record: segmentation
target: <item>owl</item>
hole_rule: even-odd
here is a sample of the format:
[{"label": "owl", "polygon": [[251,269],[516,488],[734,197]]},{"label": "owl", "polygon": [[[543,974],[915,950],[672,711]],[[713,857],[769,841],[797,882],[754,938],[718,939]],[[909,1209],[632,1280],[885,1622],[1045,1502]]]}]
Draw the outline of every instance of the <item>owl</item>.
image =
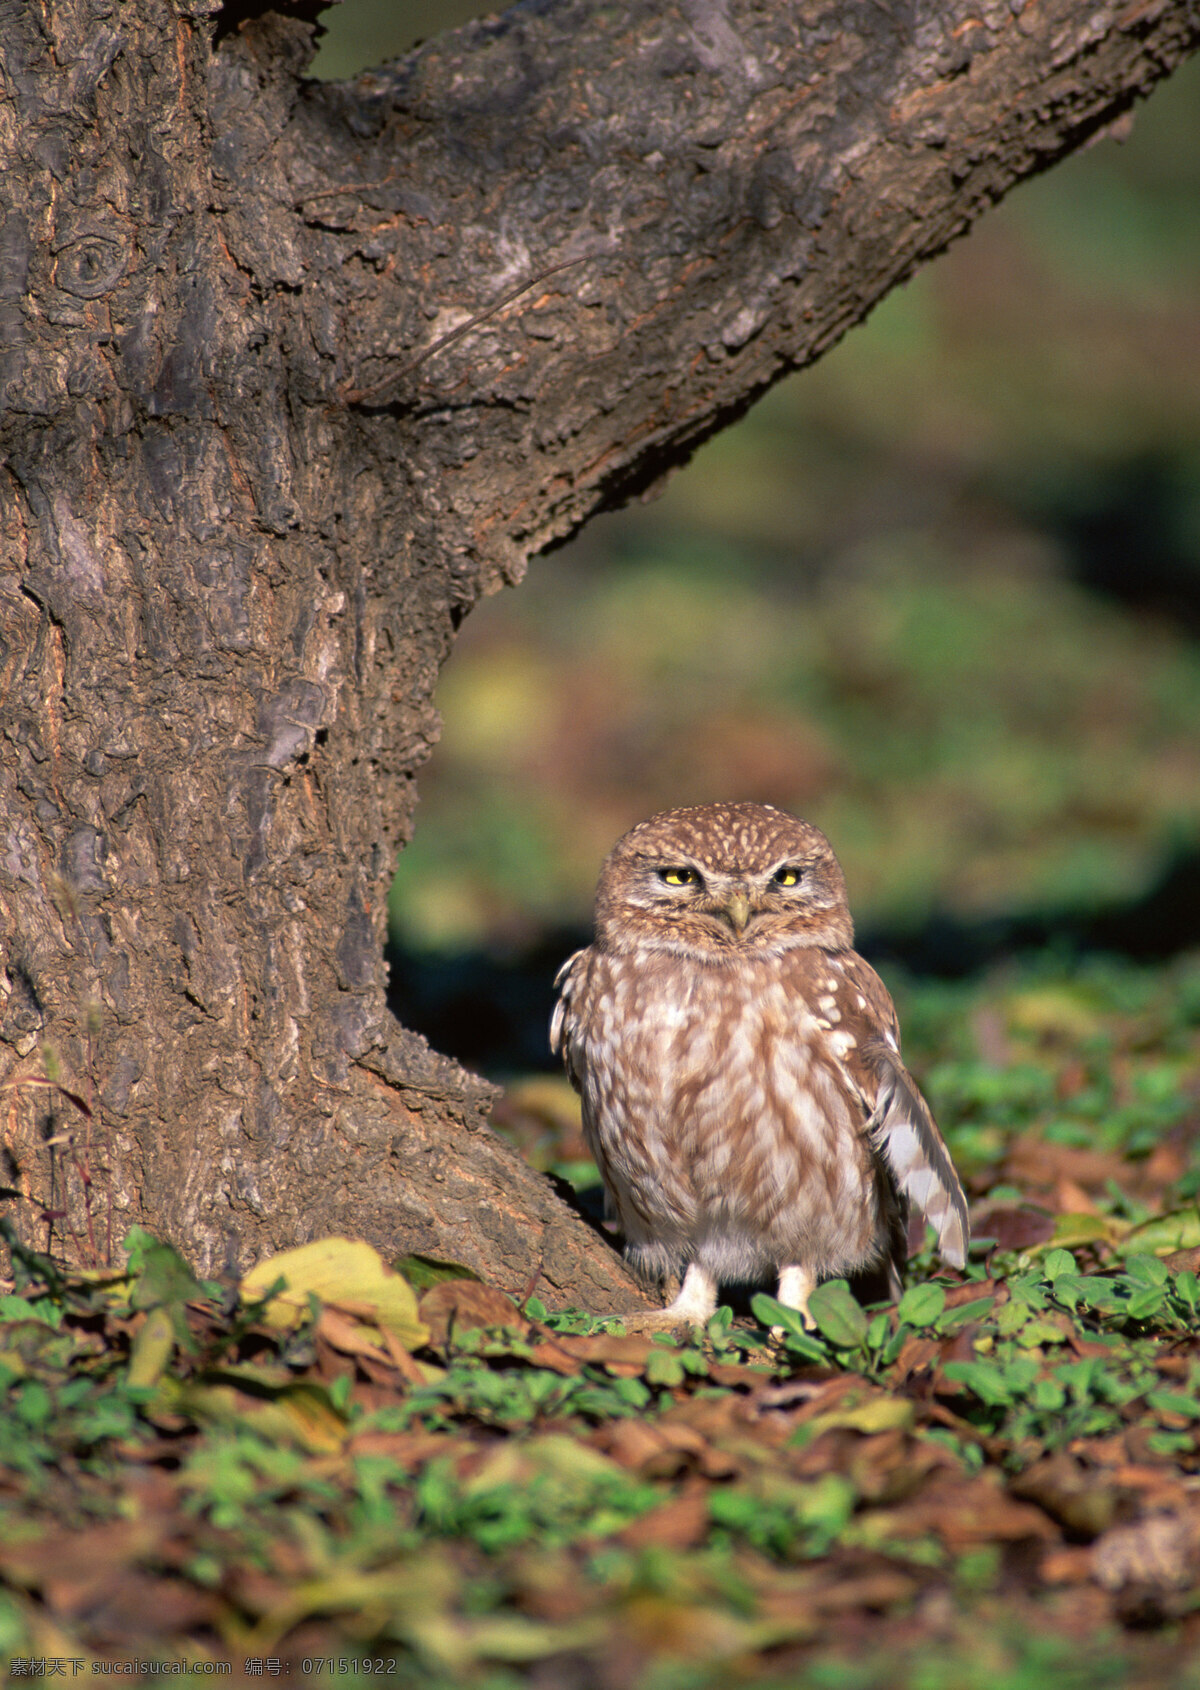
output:
[{"label": "owl", "polygon": [[594,941],[562,967],[550,1039],[582,1097],[583,1126],[635,1270],[645,1278],[683,1277],[670,1308],[641,1315],[640,1326],[701,1324],[714,1312],[719,1284],[778,1276],[778,1298],[811,1325],[807,1301],[819,1280],[883,1266],[898,1290],[909,1204],[934,1227],[943,1259],[963,1267],[970,1233],[966,1202],[950,1156],[919,1090],[901,1061],[895,1008],[880,978],[855,951],[844,877],[828,841],[818,829],[771,805],[722,803],[667,811],[637,825],[620,839],[604,863],[597,890]]}]

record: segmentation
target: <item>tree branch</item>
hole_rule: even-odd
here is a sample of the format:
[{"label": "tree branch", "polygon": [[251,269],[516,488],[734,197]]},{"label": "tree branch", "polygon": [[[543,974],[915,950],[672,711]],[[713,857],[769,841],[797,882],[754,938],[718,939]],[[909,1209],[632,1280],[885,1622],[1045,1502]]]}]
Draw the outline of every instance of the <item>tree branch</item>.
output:
[{"label": "tree branch", "polygon": [[[272,218],[309,221],[299,314],[338,303],[337,367],[311,371],[328,393],[364,406],[390,405],[398,428],[456,412],[455,503],[482,582],[520,574],[526,557],[662,476],[788,371],[810,362],[1008,190],[1109,126],[1200,42],[1200,8],[1167,0],[1103,0],[1082,13],[1075,0],[895,3],[876,0],[808,0],[808,4],[639,0],[615,10],[594,0],[537,0],[439,39],[397,64],[340,87],[310,87],[266,158]],[[314,207],[343,178],[335,216]],[[488,451],[479,453],[476,433],[486,418]],[[262,254],[243,242],[249,265]]]}]

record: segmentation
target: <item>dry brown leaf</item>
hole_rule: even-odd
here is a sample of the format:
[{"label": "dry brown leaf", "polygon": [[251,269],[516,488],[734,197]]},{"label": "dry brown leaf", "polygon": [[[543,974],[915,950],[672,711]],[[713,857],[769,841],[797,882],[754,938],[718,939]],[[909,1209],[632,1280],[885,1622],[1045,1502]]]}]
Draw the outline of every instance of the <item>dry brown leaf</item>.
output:
[{"label": "dry brown leaf", "polygon": [[994,1238],[999,1249],[1003,1251],[1022,1250],[1047,1242],[1053,1237],[1055,1228],[1054,1216],[1047,1210],[1030,1204],[990,1203],[986,1202],[975,1207],[972,1220],[974,1235],[983,1238]]},{"label": "dry brown leaf", "polygon": [[898,1384],[905,1383],[916,1374],[929,1370],[940,1355],[941,1341],[935,1338],[913,1336],[906,1340],[899,1353],[893,1376]]},{"label": "dry brown leaf", "polygon": [[342,1354],[373,1358],[385,1365],[389,1358],[378,1342],[378,1328],[373,1335],[365,1329],[358,1318],[334,1306],[326,1305],[321,1308],[316,1329],[321,1338]]},{"label": "dry brown leaf", "polygon": [[96,1603],[126,1575],[132,1562],[153,1549],[166,1530],[163,1518],[144,1518],[103,1523],[80,1531],[53,1532],[41,1538],[0,1545],[0,1567],[13,1582],[49,1593],[49,1601],[62,1612],[74,1612]]},{"label": "dry brown leaf", "polygon": [[684,1470],[696,1469],[709,1479],[730,1477],[739,1470],[738,1463],[725,1452],[716,1449],[694,1428],[678,1421],[669,1414],[653,1422],[633,1419],[610,1422],[599,1429],[588,1441],[623,1466],[646,1476],[669,1478]]},{"label": "dry brown leaf", "polygon": [[352,1436],[347,1445],[347,1453],[386,1457],[406,1471],[412,1471],[439,1456],[473,1451],[476,1447],[460,1434],[420,1431],[399,1432],[365,1431]]},{"label": "dry brown leaf", "polygon": [[857,1492],[863,1499],[878,1505],[892,1506],[916,1494],[934,1467],[947,1465],[955,1459],[948,1451],[897,1429],[861,1439],[851,1455],[850,1472]]},{"label": "dry brown leaf", "polygon": [[581,1372],[586,1361],[576,1353],[568,1350],[556,1339],[552,1338],[532,1346],[530,1360],[534,1365],[553,1371],[563,1376],[574,1376]]},{"label": "dry brown leaf", "polygon": [[522,1613],[553,1623],[569,1621],[595,1608],[602,1597],[601,1589],[593,1581],[580,1577],[573,1561],[553,1550],[531,1549],[521,1556],[513,1574],[517,1602]]},{"label": "dry brown leaf", "polygon": [[709,1365],[708,1374],[709,1380],[714,1384],[726,1387],[747,1387],[753,1390],[761,1386],[766,1378],[770,1377],[770,1369],[752,1365],[715,1362]]},{"label": "dry brown leaf", "polygon": [[643,1473],[653,1468],[654,1476],[669,1477],[686,1465],[688,1455],[704,1447],[704,1440],[690,1428],[677,1427],[675,1441],[666,1440],[658,1424],[638,1419],[627,1419],[608,1423],[599,1427],[588,1441],[628,1470]]},{"label": "dry brown leaf", "polygon": [[658,1348],[649,1337],[631,1334],[622,1336],[602,1333],[593,1335],[563,1335],[555,1338],[555,1343],[568,1353],[579,1358],[581,1363],[601,1364],[616,1377],[631,1377],[642,1373],[650,1356]]},{"label": "dry brown leaf", "polygon": [[129,1637],[137,1633],[151,1637],[163,1638],[184,1633],[196,1626],[211,1624],[224,1605],[217,1593],[201,1589],[174,1578],[154,1578],[135,1570],[127,1570],[122,1578],[105,1595],[103,1601],[87,1603],[87,1622],[91,1635],[117,1646],[126,1644]]},{"label": "dry brown leaf", "polygon": [[1159,1142],[1144,1163],[1134,1165],[1139,1187],[1157,1189],[1171,1184],[1182,1176],[1189,1164],[1189,1146],[1171,1137]]},{"label": "dry brown leaf", "polygon": [[1195,1494],[1184,1479],[1172,1468],[1123,1462],[1114,1467],[1110,1475],[1111,1481],[1123,1490],[1140,1497],[1142,1507],[1159,1512],[1183,1512],[1192,1504]]},{"label": "dry brown leaf", "polygon": [[631,1548],[640,1548],[652,1545],[679,1550],[692,1547],[702,1542],[707,1534],[710,1522],[707,1486],[701,1484],[685,1489],[677,1496],[634,1521],[617,1534],[618,1541]]},{"label": "dry brown leaf", "polygon": [[1084,1584],[1092,1576],[1092,1552],[1090,1547],[1076,1546],[1064,1546],[1049,1550],[1043,1557],[1039,1571],[1044,1583],[1055,1586],[1070,1586]]},{"label": "dry brown leaf", "polygon": [[393,1367],[403,1380],[409,1383],[422,1384],[426,1382],[426,1371],[409,1353],[389,1329],[385,1327],[381,1329],[384,1344]]},{"label": "dry brown leaf", "polygon": [[1158,1355],[1153,1360],[1153,1365],[1158,1372],[1170,1378],[1186,1380],[1190,1377],[1191,1369],[1190,1359],[1182,1355]]},{"label": "dry brown leaf", "polygon": [[510,1298],[496,1289],[475,1281],[456,1279],[441,1282],[424,1293],[419,1302],[419,1319],[430,1330],[429,1342],[437,1348],[443,1347],[456,1331],[500,1327],[514,1331],[523,1336],[531,1330],[531,1323],[521,1315]]},{"label": "dry brown leaf", "polygon": [[1112,1481],[1111,1471],[1098,1471],[1082,1464],[1065,1451],[1060,1451],[1035,1463],[1010,1482],[1009,1493],[1022,1500],[1036,1503],[1056,1522],[1074,1536],[1092,1541],[1114,1524],[1121,1501],[1120,1493]]},{"label": "dry brown leaf", "polygon": [[934,1532],[954,1551],[993,1541],[1050,1540],[1058,1537],[1055,1528],[1039,1508],[1010,1497],[990,1475],[963,1480],[942,1469],[916,1499],[906,1505],[894,1517],[904,1535]]},{"label": "dry brown leaf", "polygon": [[945,1306],[947,1310],[954,1309],[969,1303],[1003,1295],[1007,1301],[1007,1292],[1002,1283],[986,1278],[978,1281],[968,1281],[947,1288]]},{"label": "dry brown leaf", "polygon": [[858,1374],[844,1373],[823,1381],[817,1391],[807,1397],[791,1418],[794,1426],[826,1415],[843,1404],[843,1399],[850,1397],[857,1401],[866,1395],[871,1389]]},{"label": "dry brown leaf", "polygon": [[822,1614],[838,1614],[857,1609],[881,1612],[899,1603],[911,1600],[921,1587],[913,1577],[896,1569],[881,1567],[874,1570],[831,1579],[820,1591],[813,1594],[813,1606]]},{"label": "dry brown leaf", "polygon": [[744,1438],[757,1432],[754,1424],[753,1401],[724,1395],[709,1397],[687,1397],[675,1403],[663,1419],[671,1424],[691,1427],[707,1440],[717,1442],[731,1438]]},{"label": "dry brown leaf", "polygon": [[1110,1179],[1120,1183],[1128,1177],[1129,1167],[1119,1155],[1047,1140],[1035,1132],[1020,1135],[1013,1142],[1003,1165],[1005,1181],[1045,1189],[1052,1188],[1059,1180],[1068,1179],[1083,1188],[1103,1188]]},{"label": "dry brown leaf", "polygon": [[1090,1214],[1097,1214],[1101,1212],[1098,1206],[1075,1180],[1064,1176],[1058,1179],[1054,1189],[1054,1206],[1057,1213]]}]

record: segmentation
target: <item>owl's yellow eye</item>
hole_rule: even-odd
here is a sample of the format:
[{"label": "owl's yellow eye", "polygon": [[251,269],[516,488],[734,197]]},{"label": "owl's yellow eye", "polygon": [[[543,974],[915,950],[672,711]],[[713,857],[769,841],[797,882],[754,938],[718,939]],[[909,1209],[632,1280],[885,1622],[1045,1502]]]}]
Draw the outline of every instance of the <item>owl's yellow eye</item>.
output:
[{"label": "owl's yellow eye", "polygon": [[700,877],[696,870],[689,867],[680,866],[661,869],[659,873],[661,879],[667,884],[673,886],[686,886],[699,884]]},{"label": "owl's yellow eye", "polygon": [[802,871],[794,867],[783,867],[776,871],[773,877],[774,882],[781,887],[789,888],[798,885],[802,878]]}]

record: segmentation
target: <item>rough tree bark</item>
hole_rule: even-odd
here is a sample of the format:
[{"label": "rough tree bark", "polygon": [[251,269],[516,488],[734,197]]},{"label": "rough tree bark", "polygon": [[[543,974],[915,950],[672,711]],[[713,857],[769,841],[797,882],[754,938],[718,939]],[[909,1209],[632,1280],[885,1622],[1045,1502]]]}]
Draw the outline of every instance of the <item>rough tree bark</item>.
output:
[{"label": "rough tree bark", "polygon": [[529,557],[655,481],[786,372],[810,361],[1015,183],[1098,133],[1198,44],[1200,10],[1175,0],[624,0],[530,0],[345,86],[307,82],[315,5],[204,0],[0,0],[0,381],[3,393],[0,554],[0,1063],[11,1208],[38,1238],[48,1209],[61,1247],[94,1258],[135,1219],[174,1239],[209,1271],[333,1230],[466,1261],[515,1288],[540,1264],[551,1294],[609,1308],[631,1293],[618,1259],[485,1127],[489,1089],[388,1018],[382,952],[386,884],[412,825],[415,773],[438,736],[433,686],[461,618],[480,595],[519,580]]}]

